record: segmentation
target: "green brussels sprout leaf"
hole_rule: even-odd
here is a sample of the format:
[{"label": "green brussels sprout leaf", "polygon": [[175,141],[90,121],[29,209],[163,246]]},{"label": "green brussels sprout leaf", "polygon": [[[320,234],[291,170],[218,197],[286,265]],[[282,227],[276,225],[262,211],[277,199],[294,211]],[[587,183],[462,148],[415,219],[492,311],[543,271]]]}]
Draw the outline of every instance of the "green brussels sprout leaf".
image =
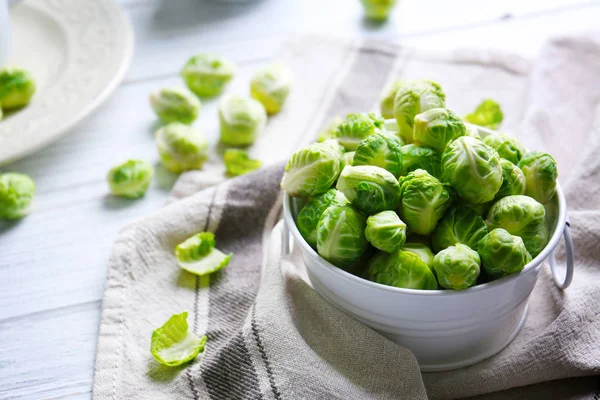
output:
[{"label": "green brussels sprout leaf", "polygon": [[499,104],[495,101],[491,99],[485,99],[478,105],[473,113],[468,114],[465,118],[466,121],[473,124],[491,129],[497,129],[503,120],[503,113]]},{"label": "green brussels sprout leaf", "polygon": [[246,151],[239,149],[226,149],[224,153],[224,161],[227,173],[231,176],[237,176],[245,174],[255,170],[262,166],[262,162],[259,160],[251,159],[248,155]]},{"label": "green brussels sprout leaf", "polygon": [[154,358],[161,364],[170,367],[179,366],[192,360],[200,353],[204,351],[207,340],[206,334],[199,338],[189,330],[187,320],[188,312],[173,315],[159,328],[153,331],[151,342],[151,352]]},{"label": "green brussels sprout leaf", "polygon": [[179,267],[195,275],[201,276],[213,273],[226,267],[229,263],[233,255],[232,253],[227,255],[214,247],[215,243],[214,234],[210,232],[201,232],[190,237],[176,247],[175,252],[177,263]]}]

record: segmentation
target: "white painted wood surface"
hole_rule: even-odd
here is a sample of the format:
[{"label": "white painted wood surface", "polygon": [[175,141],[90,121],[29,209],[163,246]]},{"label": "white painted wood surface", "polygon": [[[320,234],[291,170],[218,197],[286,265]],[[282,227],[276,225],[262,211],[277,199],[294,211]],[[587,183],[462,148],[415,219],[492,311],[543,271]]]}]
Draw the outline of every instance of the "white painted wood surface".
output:
[{"label": "white painted wood surface", "polygon": [[[513,51],[532,58],[546,38],[552,35],[595,29],[600,18],[600,2],[568,0],[512,0],[494,1],[468,0],[403,0],[388,23],[378,27],[364,22],[358,0],[263,0],[239,5],[199,0],[122,0],[136,32],[136,49],[133,63],[124,83],[94,115],[75,128],[69,136],[34,155],[8,166],[3,170],[27,173],[36,180],[38,190],[33,214],[18,223],[0,223],[0,399],[89,399],[91,394],[96,338],[108,258],[114,238],[123,225],[160,208],[166,200],[175,176],[163,172],[144,198],[135,202],[108,197],[104,178],[108,169],[117,162],[132,157],[140,157],[154,162],[158,160],[152,135],[155,119],[147,103],[148,91],[164,85],[181,83],[176,73],[189,55],[201,51],[213,51],[237,61],[241,71],[233,84],[244,90],[251,73],[270,58],[288,35],[305,32],[365,37],[399,41],[407,45],[430,47],[486,47]],[[198,124],[215,142],[217,137],[216,102],[207,102]]]}]

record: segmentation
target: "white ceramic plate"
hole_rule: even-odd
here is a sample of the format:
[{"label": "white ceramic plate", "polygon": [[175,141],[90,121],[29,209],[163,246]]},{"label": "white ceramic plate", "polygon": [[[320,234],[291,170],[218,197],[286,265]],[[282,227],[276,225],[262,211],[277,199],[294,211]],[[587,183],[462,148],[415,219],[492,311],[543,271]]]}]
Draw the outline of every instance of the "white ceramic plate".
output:
[{"label": "white ceramic plate", "polygon": [[10,13],[12,29],[12,51],[8,62],[8,66],[19,66],[31,71],[36,80],[37,90],[30,104],[25,108],[6,116],[0,123],[0,165],[9,163],[32,153],[60,137],[101,104],[116,87],[123,77],[129,64],[133,50],[133,33],[129,21],[113,0],[28,0],[15,6]]}]

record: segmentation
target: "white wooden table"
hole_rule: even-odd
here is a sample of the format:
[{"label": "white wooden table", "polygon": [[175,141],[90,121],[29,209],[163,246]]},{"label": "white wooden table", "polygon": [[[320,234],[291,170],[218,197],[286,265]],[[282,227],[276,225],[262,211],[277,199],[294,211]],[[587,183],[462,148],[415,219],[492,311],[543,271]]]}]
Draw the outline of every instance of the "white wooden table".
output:
[{"label": "white wooden table", "polygon": [[[157,162],[153,133],[155,119],[147,103],[147,95],[151,89],[170,84],[179,84],[178,71],[187,58],[195,52],[213,51],[234,60],[240,66],[239,77],[233,84],[244,88],[251,73],[271,58],[288,34],[304,32],[367,37],[399,41],[408,45],[434,47],[491,47],[533,56],[547,36],[596,28],[600,15],[600,2],[569,0],[508,0],[484,2],[480,0],[403,0],[388,23],[377,27],[363,22],[359,0],[264,0],[242,5],[229,5],[199,0],[122,0],[136,33],[136,49],[132,65],[124,82],[101,108],[60,141],[37,153],[4,169],[26,173],[34,178],[38,186],[34,213],[18,223],[0,223],[0,399],[88,399],[91,395],[96,339],[108,259],[114,237],[124,224],[158,209],[165,203],[174,177],[165,175],[140,201],[117,200],[107,196],[106,171],[117,162],[134,156]],[[213,101],[205,105],[198,125],[215,140],[217,135],[216,107]]]}]

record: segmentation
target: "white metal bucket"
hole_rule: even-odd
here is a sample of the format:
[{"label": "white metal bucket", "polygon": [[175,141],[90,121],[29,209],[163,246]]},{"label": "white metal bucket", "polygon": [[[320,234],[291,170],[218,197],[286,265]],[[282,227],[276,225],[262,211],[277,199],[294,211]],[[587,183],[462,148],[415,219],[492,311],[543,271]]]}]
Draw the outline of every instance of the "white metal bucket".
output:
[{"label": "white metal bucket", "polygon": [[[564,290],[570,284],[573,274],[573,251],[567,218],[567,206],[563,191],[558,184],[555,202],[546,208],[554,211],[548,222],[552,234],[545,249],[519,273],[508,277],[461,291],[441,290],[428,291],[397,288],[368,281],[339,269],[319,256],[306,242],[296,227],[295,217],[299,211],[295,199],[284,194],[284,251],[289,251],[289,234],[300,248],[307,268],[308,275],[315,290],[332,304],[376,330],[393,341],[411,350],[419,362],[422,371],[429,372],[449,370],[463,367],[477,363],[499,352],[512,341],[519,331],[526,317],[529,297],[536,283],[539,271],[544,261],[548,258],[556,285]],[[561,280],[557,275],[553,251],[564,234],[567,258],[566,277]],[[491,134],[484,129],[482,135]]]}]

